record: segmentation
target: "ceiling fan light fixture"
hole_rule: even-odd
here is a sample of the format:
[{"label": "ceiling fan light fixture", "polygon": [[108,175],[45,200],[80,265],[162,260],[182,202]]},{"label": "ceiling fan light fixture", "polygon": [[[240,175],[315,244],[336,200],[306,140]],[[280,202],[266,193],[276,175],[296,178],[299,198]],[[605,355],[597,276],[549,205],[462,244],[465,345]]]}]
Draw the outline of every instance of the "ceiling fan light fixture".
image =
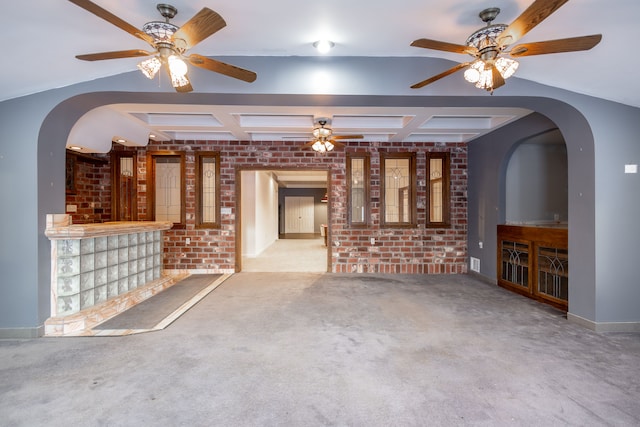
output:
[{"label": "ceiling fan light fixture", "polygon": [[171,74],[179,76],[184,76],[188,73],[188,68],[185,62],[181,58],[176,55],[170,55],[167,59],[168,64]]},{"label": "ceiling fan light fixture", "polygon": [[156,57],[152,57],[154,58],[147,59],[137,64],[137,66],[146,77],[150,79],[153,79],[161,67],[161,61]]},{"label": "ceiling fan light fixture", "polygon": [[474,68],[473,64],[464,72],[464,76],[465,80],[469,82],[474,84],[478,82],[480,78],[481,72],[475,66]]},{"label": "ceiling fan light fixture", "polygon": [[325,152],[326,150],[326,149],[320,140],[316,140],[312,146],[312,148],[314,151],[321,152]]},{"label": "ceiling fan light fixture", "polygon": [[180,28],[170,23],[157,21],[145,23],[142,29],[144,32],[152,37],[155,43],[164,43],[173,44],[172,40],[173,34]]},{"label": "ceiling fan light fixture", "polygon": [[[465,80],[473,84],[480,89],[492,90],[494,85],[493,84],[492,67],[490,62],[477,59],[469,67],[464,73]],[[515,72],[519,66],[518,62],[510,58],[500,57],[493,63],[500,74],[504,79],[511,77]]]},{"label": "ceiling fan light fixture", "polygon": [[172,85],[175,88],[180,88],[186,86],[188,86],[190,83],[186,75],[178,75],[170,72]]},{"label": "ceiling fan light fixture", "polygon": [[505,57],[501,57],[496,60],[495,65],[500,73],[504,79],[506,79],[512,76],[518,68],[519,64],[518,62],[510,58]]},{"label": "ceiling fan light fixture", "polygon": [[492,73],[490,69],[483,69],[480,73],[479,79],[475,84],[476,87],[482,89],[489,91],[493,91],[493,78]]},{"label": "ceiling fan light fixture", "polygon": [[333,150],[335,146],[330,141],[326,140],[316,140],[312,146],[312,149],[317,152],[321,153],[325,153]]},{"label": "ceiling fan light fixture", "polygon": [[329,128],[321,127],[317,127],[313,129],[312,133],[314,137],[314,138],[318,139],[323,138],[327,138],[331,136],[331,131]]}]

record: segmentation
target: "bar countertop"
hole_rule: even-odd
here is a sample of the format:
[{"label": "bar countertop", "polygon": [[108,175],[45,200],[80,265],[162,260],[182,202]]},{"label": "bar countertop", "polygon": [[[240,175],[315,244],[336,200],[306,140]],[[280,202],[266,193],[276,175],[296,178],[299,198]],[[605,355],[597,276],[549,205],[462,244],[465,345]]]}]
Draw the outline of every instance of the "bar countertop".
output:
[{"label": "bar countertop", "polygon": [[173,223],[169,221],[117,221],[100,223],[80,224],[71,224],[68,215],[48,215],[46,224],[45,235],[50,239],[77,239],[142,232],[158,230],[166,230],[172,227]]}]

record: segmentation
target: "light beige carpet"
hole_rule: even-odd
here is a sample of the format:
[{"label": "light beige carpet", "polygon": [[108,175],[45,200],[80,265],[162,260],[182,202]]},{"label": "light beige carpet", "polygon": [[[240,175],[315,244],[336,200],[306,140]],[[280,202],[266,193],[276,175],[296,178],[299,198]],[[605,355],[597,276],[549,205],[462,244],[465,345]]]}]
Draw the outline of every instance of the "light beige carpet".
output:
[{"label": "light beige carpet", "polygon": [[281,239],[277,240],[257,257],[243,257],[242,262],[242,272],[327,272],[327,248],[322,237],[312,239]]}]

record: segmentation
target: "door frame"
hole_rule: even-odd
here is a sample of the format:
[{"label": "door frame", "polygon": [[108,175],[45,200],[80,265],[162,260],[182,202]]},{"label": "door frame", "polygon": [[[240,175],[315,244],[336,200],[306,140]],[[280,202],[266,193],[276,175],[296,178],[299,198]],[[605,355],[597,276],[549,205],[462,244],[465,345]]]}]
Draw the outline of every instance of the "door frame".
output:
[{"label": "door frame", "polygon": [[[305,168],[294,168],[267,166],[235,166],[235,185],[236,189],[235,204],[235,272],[242,272],[242,210],[241,204],[242,196],[242,171],[308,171],[325,172],[327,175],[327,185],[326,189],[328,197],[327,206],[327,243],[331,241],[332,219],[332,181],[331,168],[315,168],[311,167]],[[331,263],[332,255],[332,248],[330,243],[327,246],[327,272],[332,272],[332,267]]]}]

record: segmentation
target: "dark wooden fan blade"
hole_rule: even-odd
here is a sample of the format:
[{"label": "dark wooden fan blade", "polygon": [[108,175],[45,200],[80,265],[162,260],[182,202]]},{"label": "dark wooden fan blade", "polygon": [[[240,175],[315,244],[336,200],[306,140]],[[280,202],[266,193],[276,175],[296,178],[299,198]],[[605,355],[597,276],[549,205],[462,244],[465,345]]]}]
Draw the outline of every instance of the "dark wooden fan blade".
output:
[{"label": "dark wooden fan blade", "polygon": [[493,64],[492,69],[492,86],[489,90],[493,91],[493,90],[498,88],[504,85],[505,81],[503,77],[500,73],[498,69]]},{"label": "dark wooden fan blade", "polygon": [[476,56],[478,52],[476,48],[472,46],[468,46],[455,44],[423,38],[424,39],[419,39],[412,42],[411,46],[443,51],[457,53],[465,54],[469,54],[473,56]]},{"label": "dark wooden fan blade", "polygon": [[173,40],[180,39],[185,41],[186,45],[186,49],[190,49],[200,42],[226,26],[226,23],[222,17],[217,13],[208,8],[205,7],[180,28],[173,36]]},{"label": "dark wooden fan blade", "polygon": [[104,60],[125,58],[150,56],[152,53],[142,50],[133,49],[135,50],[114,51],[110,52],[105,52],[90,54],[77,55],[76,58],[81,60],[90,61]]},{"label": "dark wooden fan blade", "polygon": [[247,82],[251,82],[255,81],[257,77],[256,73],[228,64],[218,61],[196,54],[192,54],[187,58],[191,64],[201,68],[207,69],[207,70],[223,74],[233,78],[239,79]]},{"label": "dark wooden fan blade", "polygon": [[333,140],[348,139],[363,139],[363,135],[335,135],[337,136],[333,136],[329,139]]},{"label": "dark wooden fan blade", "polygon": [[501,47],[513,44],[568,1],[569,0],[535,0],[519,17],[508,26],[498,38],[498,42]]},{"label": "dark wooden fan blade", "polygon": [[71,2],[93,14],[101,18],[127,32],[132,35],[145,41],[153,46],[153,41],[152,37],[101,7],[88,0],[68,0]]},{"label": "dark wooden fan blade", "polygon": [[598,44],[602,40],[602,35],[599,34],[595,35],[561,39],[546,41],[520,44],[511,49],[509,53],[512,56],[517,57],[556,53],[579,51],[589,50]]},{"label": "dark wooden fan blade", "polygon": [[345,147],[345,144],[337,141],[334,141],[336,140],[332,138],[330,141],[334,146],[334,148],[340,149],[341,148]]},{"label": "dark wooden fan blade", "polygon": [[456,72],[461,69],[467,67],[470,63],[460,63],[446,71],[411,86],[412,89],[416,89],[421,88],[438,80]]}]

